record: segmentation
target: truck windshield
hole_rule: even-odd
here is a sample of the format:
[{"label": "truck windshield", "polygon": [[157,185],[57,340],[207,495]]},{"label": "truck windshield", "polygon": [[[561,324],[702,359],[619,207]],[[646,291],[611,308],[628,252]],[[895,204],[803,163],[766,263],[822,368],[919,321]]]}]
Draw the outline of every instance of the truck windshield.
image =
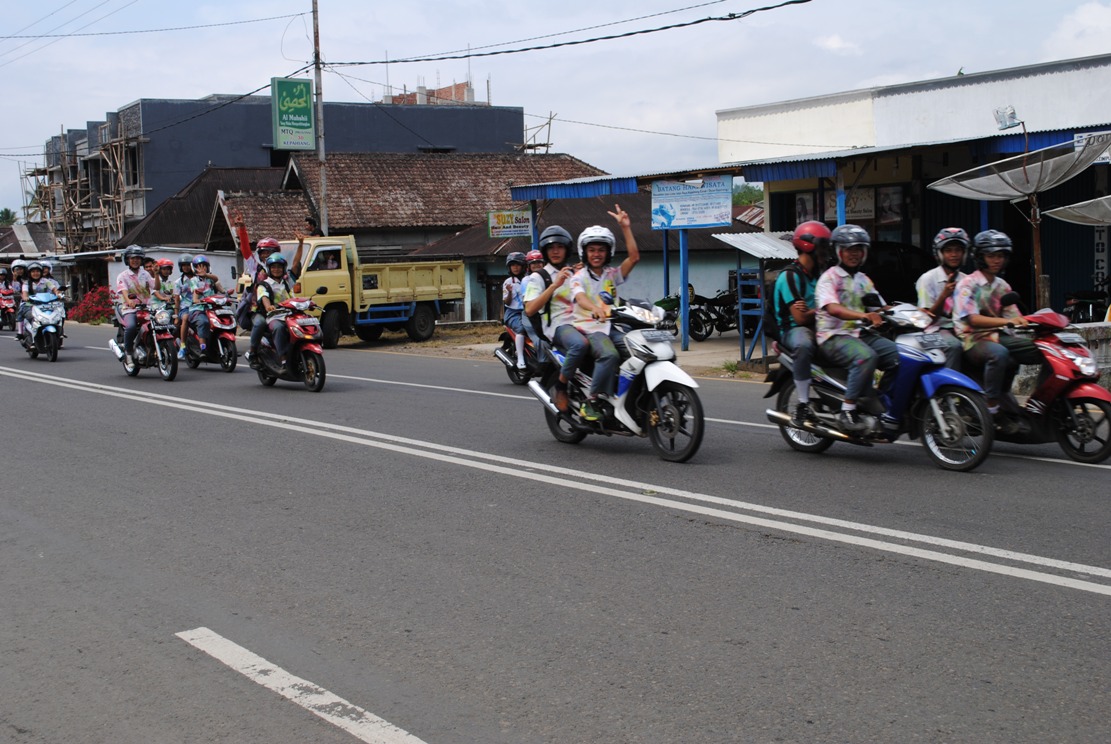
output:
[{"label": "truck windshield", "polygon": [[340,269],[340,247],[323,247],[316,250],[307,270],[312,271]]}]

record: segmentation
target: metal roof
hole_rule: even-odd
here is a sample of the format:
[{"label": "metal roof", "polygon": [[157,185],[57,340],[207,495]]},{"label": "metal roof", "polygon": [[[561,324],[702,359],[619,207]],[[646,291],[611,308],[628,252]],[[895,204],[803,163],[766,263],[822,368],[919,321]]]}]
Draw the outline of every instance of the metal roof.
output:
[{"label": "metal roof", "polygon": [[794,260],[797,256],[797,252],[791,243],[785,241],[793,233],[715,233],[712,237],[725,243],[730,246],[758,259],[783,259]]}]

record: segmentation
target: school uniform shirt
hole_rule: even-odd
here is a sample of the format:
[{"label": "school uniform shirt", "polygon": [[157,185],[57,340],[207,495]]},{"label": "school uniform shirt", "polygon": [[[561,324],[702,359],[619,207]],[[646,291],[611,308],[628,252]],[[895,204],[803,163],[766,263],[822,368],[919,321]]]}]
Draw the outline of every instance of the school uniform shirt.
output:
[{"label": "school uniform shirt", "polygon": [[[581,294],[585,294],[597,305],[602,305],[601,292],[608,292],[617,302],[617,287],[625,281],[618,267],[606,265],[597,277],[585,266],[573,275],[570,281],[572,301]],[[575,303],[573,307],[573,323],[576,328],[587,335],[597,332],[609,335],[611,322],[595,320],[587,309]]]},{"label": "school uniform shirt", "polygon": [[857,312],[866,312],[863,299],[866,295],[877,292],[871,279],[865,274],[859,271],[851,274],[840,266],[834,266],[823,273],[818,279],[815,290],[815,306],[817,310],[816,337],[819,344],[837,335],[859,337],[862,329],[871,326],[867,321],[845,320],[835,317],[824,309],[831,304],[838,304]]},{"label": "school uniform shirt", "polygon": [[1000,299],[1012,290],[1010,285],[997,275],[990,283],[982,272],[978,270],[958,281],[954,292],[953,321],[957,335],[962,339],[965,350],[969,350],[979,341],[999,342],[1000,330],[996,328],[982,329],[974,329],[967,321],[969,316],[975,314],[1003,318],[1019,317],[1021,314],[1015,306],[1004,307]]},{"label": "school uniform shirt", "polygon": [[134,295],[137,301],[144,304],[148,303],[153,290],[156,285],[154,277],[141,267],[138,272],[133,272],[129,269],[125,269],[117,277],[115,285],[116,298],[120,306],[120,313],[129,313],[134,312],[136,308],[126,308],[125,301],[129,295]]},{"label": "school uniform shirt", "polygon": [[[943,290],[945,285],[948,281],[949,274],[942,266],[938,266],[920,276],[916,283],[917,303],[919,307],[927,309],[931,308]],[[951,319],[953,310],[955,291],[947,298],[941,310],[945,318],[939,317],[933,326],[944,328],[952,327]],[[958,282],[968,275],[958,270],[955,276]]]},{"label": "school uniform shirt", "polygon": [[[548,305],[549,313],[545,316],[543,309],[537,314],[540,316],[544,335],[550,339],[554,339],[554,331],[560,326],[572,323],[572,312],[573,308],[570,281],[568,280],[553,293]],[[546,284],[542,276],[538,272],[534,272],[526,279],[523,294],[523,299],[526,304],[540,296],[546,290]],[[546,264],[541,271],[547,272],[550,283],[554,283],[554,278],[560,271],[550,264]]]},{"label": "school uniform shirt", "polygon": [[264,281],[259,283],[256,292],[257,306],[261,313],[263,307],[261,301],[263,297],[268,297],[273,306],[277,306],[282,302],[293,297],[292,288],[292,283],[287,274],[278,280],[269,275]]},{"label": "school uniform shirt", "polygon": [[524,306],[523,291],[524,283],[521,277],[510,276],[503,282],[502,289],[503,302],[506,309],[513,310],[523,310]]}]

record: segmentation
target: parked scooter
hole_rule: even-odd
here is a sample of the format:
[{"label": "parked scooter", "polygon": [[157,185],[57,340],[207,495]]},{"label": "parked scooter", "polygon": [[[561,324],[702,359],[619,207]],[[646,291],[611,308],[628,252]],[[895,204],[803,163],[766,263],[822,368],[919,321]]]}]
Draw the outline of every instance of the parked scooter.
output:
[{"label": "parked scooter", "polygon": [[173,382],[178,371],[177,344],[177,335],[172,308],[166,307],[153,311],[146,305],[139,305],[136,309],[136,319],[139,329],[135,344],[135,351],[129,365],[124,350],[123,328],[117,324],[117,335],[109,344],[113,352],[122,364],[127,375],[135,378],[143,368],[157,367],[163,380]]},{"label": "parked scooter", "polygon": [[14,331],[16,322],[16,297],[13,289],[8,288],[0,289],[0,328],[6,327],[10,330]]},{"label": "parked scooter", "polygon": [[268,315],[267,320],[282,319],[289,333],[290,343],[287,355],[287,365],[284,369],[279,363],[277,353],[268,334],[263,339],[258,352],[259,367],[257,371],[260,382],[265,386],[273,386],[278,379],[294,382],[302,382],[312,392],[320,392],[325,385],[326,371],[321,343],[323,339],[320,322],[308,312],[317,307],[311,299],[291,298],[278,303],[278,307]]},{"label": "parked scooter", "polygon": [[[1016,333],[1032,335],[1033,341],[1044,359],[1035,387],[1024,406],[1020,404],[1009,391],[1001,403],[996,440],[1020,444],[1042,444],[1056,441],[1068,457],[1082,463],[1099,463],[1111,456],[1111,393],[1099,384],[1100,371],[1082,336],[1069,328],[1068,317],[1049,309],[1045,309],[1024,316],[1031,326],[1014,328]],[[1002,298],[1005,305],[1018,305],[1017,293],[1009,293]]]},{"label": "parked scooter", "polygon": [[994,438],[993,423],[981,387],[965,375],[945,367],[944,343],[938,335],[920,332],[932,322],[931,316],[912,305],[901,304],[884,311],[886,335],[897,343],[900,361],[893,384],[886,395],[865,397],[857,404],[869,426],[864,432],[854,433],[842,431],[836,423],[846,388],[847,371],[816,359],[812,365],[811,390],[811,407],[817,419],[816,423],[795,423],[791,414],[798,398],[791,371],[792,357],[787,350],[777,345],[780,367],[766,378],[773,385],[765,397],[776,396],[775,408],[766,410],[767,420],[779,425],[782,436],[791,447],[802,452],[822,452],[837,441],[866,446],[894,441],[904,434],[920,440],[928,455],[941,467],[948,470],[969,471],[980,465],[989,454]]},{"label": "parked scooter", "polygon": [[559,442],[578,443],[590,434],[647,437],[661,458],[672,462],[683,462],[694,456],[700,446],[704,432],[703,408],[696,391],[697,383],[675,363],[676,357],[666,315],[662,309],[642,300],[629,300],[626,305],[613,308],[610,321],[628,330],[623,342],[617,346],[623,360],[619,368],[615,397],[596,401],[604,416],[599,421],[587,421],[579,415],[580,404],[587,399],[590,382],[590,360],[586,362],[566,388],[571,405],[567,412],[560,412],[551,398],[564,357],[563,351],[552,348],[545,360],[541,373],[528,382],[529,389],[544,405],[545,418],[552,434]]},{"label": "parked scooter", "polygon": [[210,340],[205,350],[201,350],[201,340],[191,322],[186,335],[185,352],[185,361],[188,366],[195,369],[203,362],[218,363],[225,372],[233,372],[237,364],[238,355],[236,345],[236,315],[234,298],[228,295],[215,295],[204,298],[200,303],[207,315],[210,331]]},{"label": "parked scooter", "polygon": [[40,353],[50,362],[55,362],[60,348],[63,325],[66,315],[64,304],[61,298],[52,292],[41,292],[29,296],[31,312],[24,322],[22,345],[32,359],[37,358]]}]

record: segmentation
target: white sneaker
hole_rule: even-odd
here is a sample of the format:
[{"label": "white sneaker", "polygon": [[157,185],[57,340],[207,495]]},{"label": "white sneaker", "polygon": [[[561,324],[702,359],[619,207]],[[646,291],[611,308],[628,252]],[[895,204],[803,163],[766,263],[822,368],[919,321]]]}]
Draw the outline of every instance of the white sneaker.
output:
[{"label": "white sneaker", "polygon": [[526,361],[522,359],[518,359],[517,364],[516,363],[517,369],[522,370],[526,369],[527,367]]},{"label": "white sneaker", "polygon": [[126,365],[130,367],[134,365],[134,360],[132,354],[129,352],[125,352],[124,360]]}]

